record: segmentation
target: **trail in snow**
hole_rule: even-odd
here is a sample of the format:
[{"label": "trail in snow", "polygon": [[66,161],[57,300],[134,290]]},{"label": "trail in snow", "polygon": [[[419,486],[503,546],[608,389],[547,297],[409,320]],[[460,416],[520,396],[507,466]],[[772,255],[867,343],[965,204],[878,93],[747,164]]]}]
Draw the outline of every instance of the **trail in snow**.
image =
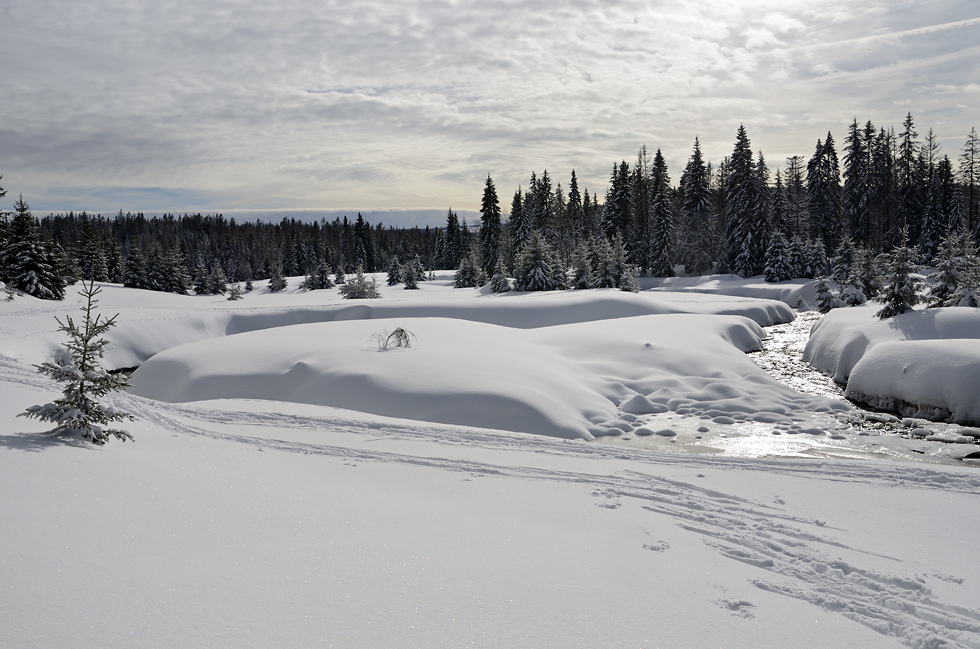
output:
[{"label": "trail in snow", "polygon": [[[756,588],[805,601],[849,618],[914,648],[939,647],[974,649],[980,646],[980,609],[946,601],[934,594],[920,575],[904,573],[901,560],[838,541],[833,523],[794,515],[776,503],[766,503],[654,474],[658,465],[677,464],[707,469],[733,468],[804,475],[825,480],[863,482],[975,494],[980,488],[980,474],[934,470],[923,466],[890,466],[876,463],[764,461],[742,462],[703,456],[666,455],[527,435],[509,435],[472,429],[391,423],[383,424],[326,417],[221,410],[202,406],[184,407],[125,396],[118,405],[169,430],[252,445],[261,450],[341,457],[358,462],[398,463],[478,475],[589,484],[599,506],[615,509],[632,502],[651,512],[665,516],[684,529],[701,535],[706,544],[723,556],[764,570],[770,576],[752,581]],[[264,431],[288,429],[342,432],[363,437],[363,442],[408,440],[438,442],[441,456],[367,449],[359,445],[336,445],[262,437]],[[626,459],[632,468],[609,474],[600,472],[609,464],[596,462],[596,472],[559,470],[543,459],[563,456],[587,456],[598,461]],[[489,462],[466,458],[466,449],[518,452],[514,462]],[[894,571],[862,564],[861,556],[894,561]],[[751,616],[751,601],[727,602],[734,613]],[[670,547],[653,543],[647,549],[666,552]],[[936,574],[936,578],[956,581],[952,576]],[[237,432],[220,432],[223,426]],[[843,550],[850,558],[840,559]]]}]

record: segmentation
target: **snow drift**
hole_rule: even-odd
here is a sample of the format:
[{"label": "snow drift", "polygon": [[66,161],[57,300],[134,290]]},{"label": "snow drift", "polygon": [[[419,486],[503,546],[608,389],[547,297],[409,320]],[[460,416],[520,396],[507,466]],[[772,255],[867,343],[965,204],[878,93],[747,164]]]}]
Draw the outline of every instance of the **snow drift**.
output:
[{"label": "snow drift", "polygon": [[839,382],[847,382],[847,397],[876,408],[898,412],[905,415],[972,425],[980,423],[980,310],[969,308],[949,308],[914,310],[895,317],[879,320],[875,315],[878,304],[831,311],[815,325],[804,352],[804,359]]},{"label": "snow drift", "polygon": [[[641,415],[668,411],[743,419],[756,416],[788,422],[801,407],[825,411],[847,408],[842,403],[801,395],[770,378],[743,353],[760,347],[762,329],[751,319],[735,316],[674,315],[621,318],[524,329],[446,318],[326,322],[266,329],[178,346],[152,357],[132,375],[132,392],[153,399],[175,402],[215,399],[267,399],[346,408],[386,416],[584,439],[631,430],[642,423]],[[371,333],[402,326],[413,331],[419,343],[413,348],[378,350]]]}]

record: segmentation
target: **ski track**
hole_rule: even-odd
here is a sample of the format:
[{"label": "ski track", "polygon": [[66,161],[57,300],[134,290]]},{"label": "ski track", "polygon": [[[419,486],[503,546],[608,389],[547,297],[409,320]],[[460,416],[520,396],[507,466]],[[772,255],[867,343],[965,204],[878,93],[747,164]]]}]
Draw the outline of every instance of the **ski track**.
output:
[{"label": "ski track", "polygon": [[[223,433],[209,428],[215,424],[235,427],[331,431],[392,439],[447,442],[454,446],[539,453],[554,457],[590,457],[599,460],[628,459],[632,466],[651,467],[670,465],[723,470],[732,468],[808,476],[828,480],[885,484],[895,487],[976,493],[980,490],[980,476],[939,471],[924,467],[890,466],[869,462],[738,461],[701,456],[667,455],[579,443],[447,426],[437,426],[373,423],[339,418],[227,411],[165,404],[122,394],[119,406],[170,431],[252,445],[260,449],[338,457],[352,461],[398,463],[475,475],[573,483],[590,486],[599,506],[615,509],[628,502],[669,518],[683,529],[701,536],[704,543],[722,556],[761,569],[767,575],[751,581],[758,589],[801,600],[832,613],[837,613],[915,649],[980,649],[980,609],[944,602],[932,593],[923,576],[902,574],[902,560],[837,542],[831,535],[835,528],[823,521],[794,516],[780,507],[635,470],[621,470],[612,474],[557,470],[521,464],[500,464],[268,438],[240,433]],[[896,562],[896,572],[885,572],[836,555],[841,549],[858,558],[865,556]],[[723,603],[741,616],[751,616],[751,602]],[[670,548],[662,544],[648,548],[662,553]],[[931,576],[948,581],[951,577],[937,573]]]},{"label": "ski track", "polygon": [[[704,543],[722,556],[761,569],[765,574],[751,582],[761,590],[804,601],[829,612],[840,614],[915,649],[980,649],[980,610],[942,601],[933,594],[922,576],[901,574],[901,560],[840,543],[830,535],[835,528],[823,521],[795,516],[779,507],[652,474],[661,466],[680,466],[701,469],[764,471],[837,481],[886,484],[894,488],[928,489],[976,494],[980,489],[980,474],[940,471],[925,467],[864,462],[723,459],[697,455],[672,455],[525,435],[441,425],[359,421],[338,416],[301,416],[271,412],[258,413],[166,404],[123,393],[113,398],[116,406],[172,432],[250,445],[265,450],[327,456],[356,461],[404,464],[474,475],[563,482],[590,486],[599,506],[617,510],[625,501],[666,517],[685,530],[700,535]],[[227,433],[214,430],[215,425],[237,428],[331,431],[377,439],[434,442],[454,447],[522,452],[523,464],[501,464],[269,438],[244,432]],[[559,470],[529,465],[528,453],[548,456],[630,461],[630,467],[611,474]],[[49,389],[51,384],[25,366],[0,358],[2,381]],[[843,550],[856,557],[867,556],[896,562],[896,573],[886,572],[839,558],[833,552]],[[718,603],[745,617],[751,617],[753,605],[746,601]],[[667,544],[644,546],[659,552],[670,551]],[[933,577],[948,580],[953,578],[936,573]]]}]

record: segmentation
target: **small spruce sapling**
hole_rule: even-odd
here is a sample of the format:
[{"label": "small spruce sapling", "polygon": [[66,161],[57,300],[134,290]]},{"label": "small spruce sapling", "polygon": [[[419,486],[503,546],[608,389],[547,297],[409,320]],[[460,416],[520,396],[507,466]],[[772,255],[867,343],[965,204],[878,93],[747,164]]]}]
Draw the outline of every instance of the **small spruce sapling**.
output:
[{"label": "small spruce sapling", "polygon": [[65,385],[62,398],[48,404],[32,406],[19,415],[55,423],[55,433],[75,433],[96,444],[104,444],[112,435],[123,441],[134,439],[127,431],[106,427],[113,422],[133,418],[130,414],[97,401],[111,392],[124,390],[129,385],[125,374],[111,374],[99,364],[109,340],[100,337],[115,324],[116,316],[107,319],[94,312],[97,305],[96,297],[101,291],[92,280],[79,291],[86,304],[82,309],[84,317],[79,328],[69,315],[64,322],[57,319],[59,330],[67,333],[70,339],[55,359],[35,366],[38,371]]},{"label": "small spruce sapling", "polygon": [[381,295],[377,288],[376,282],[373,277],[369,280],[364,276],[362,267],[358,266],[355,272],[355,277],[348,279],[346,283],[341,286],[340,293],[344,299],[374,299],[381,298]]},{"label": "small spruce sapling", "polygon": [[400,261],[397,256],[396,256],[391,259],[387,275],[387,286],[393,286],[402,282],[402,275],[403,273]]},{"label": "small spruce sapling", "polygon": [[877,318],[882,319],[893,317],[911,310],[922,300],[918,293],[922,283],[921,278],[915,274],[916,266],[917,252],[907,246],[907,233],[903,232],[902,244],[894,250],[891,256],[886,284],[881,294],[877,296],[876,300],[884,304],[883,308],[875,314]]},{"label": "small spruce sapling", "polygon": [[499,257],[494,268],[494,272],[490,282],[493,293],[503,293],[511,291],[512,288],[502,261]]},{"label": "small spruce sapling", "polygon": [[832,292],[828,281],[826,277],[821,277],[817,279],[815,287],[816,294],[815,298],[817,306],[817,310],[821,313],[827,313],[831,310],[839,306],[839,302]]},{"label": "small spruce sapling", "polygon": [[406,263],[401,268],[400,274],[404,283],[404,290],[419,290],[418,284],[419,278],[414,264],[410,263]]}]

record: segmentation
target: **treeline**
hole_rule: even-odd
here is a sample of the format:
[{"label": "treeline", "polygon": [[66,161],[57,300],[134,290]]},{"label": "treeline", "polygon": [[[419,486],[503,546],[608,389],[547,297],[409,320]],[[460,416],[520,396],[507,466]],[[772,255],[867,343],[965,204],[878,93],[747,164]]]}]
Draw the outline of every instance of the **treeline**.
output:
[{"label": "treeline", "polygon": [[[769,281],[834,274],[843,283],[853,258],[874,258],[903,246],[915,251],[917,263],[936,265],[941,242],[954,234],[976,244],[980,228],[980,142],[973,128],[955,160],[942,153],[932,129],[921,139],[910,113],[899,131],[853,120],[840,149],[831,133],[818,140],[811,157],[791,156],[773,173],[762,152],[754,153],[745,127],[738,128],[732,153],[715,165],[705,160],[698,139],[675,187],[663,155],[641,148],[634,163],[614,163],[604,197],[580,189],[574,169],[565,188],[545,171],[514,191],[506,220],[491,176],[486,177],[478,227],[472,233],[450,208],[445,227],[400,229],[367,223],[362,217],[307,223],[285,219],[279,223],[239,222],[219,215],[145,216],[121,212],[112,218],[70,213],[35,219],[21,198],[11,219],[0,218],[0,277],[15,287],[40,296],[59,295],[58,288],[36,289],[46,272],[65,282],[82,277],[174,292],[223,292],[225,283],[269,279],[280,288],[284,276],[307,275],[307,288],[326,287],[330,273],[389,271],[389,281],[399,282],[401,268],[410,266],[419,280],[431,269],[461,269],[463,286],[488,281],[493,275],[514,277],[515,287],[524,290],[601,287],[635,288],[637,275],[669,277],[679,270],[690,275],[731,272],[745,277],[764,274]],[[24,261],[44,257],[45,263]]]},{"label": "treeline", "polygon": [[112,218],[84,213],[52,214],[37,220],[22,197],[14,204],[14,212],[0,216],[0,253],[0,279],[31,295],[59,300],[65,285],[81,278],[178,293],[217,293],[225,291],[225,284],[320,273],[325,266],[333,273],[350,273],[359,267],[370,273],[387,268],[392,257],[432,259],[442,236],[436,228],[397,228],[370,224],[360,214],[352,220],[346,217],[309,223],[287,218],[278,223],[236,221],[220,215],[185,214],[147,217],[140,213],[119,213]]},{"label": "treeline", "polygon": [[[652,157],[644,146],[633,165],[623,161],[614,165],[603,203],[579,195],[575,173],[571,174],[567,196],[559,185],[553,189],[547,171],[539,178],[532,174],[528,189],[514,192],[509,222],[496,254],[480,249],[488,260],[502,255],[512,266],[536,230],[566,267],[573,267],[575,251],[583,244],[594,248],[600,238],[625,244],[628,262],[645,275],[670,276],[680,264],[685,273],[730,272],[747,277],[764,273],[771,242],[781,237],[801,255],[830,256],[843,245],[866,250],[876,255],[907,243],[919,252],[920,263],[934,263],[940,242],[950,232],[967,231],[976,239],[980,220],[980,144],[975,129],[970,132],[956,165],[947,155],[942,155],[933,130],[921,141],[909,113],[900,132],[853,121],[839,155],[831,132],[817,142],[812,157],[792,156],[773,174],[761,151],[755,156],[745,127],[738,128],[733,152],[715,167],[705,161],[698,140],[675,188],[671,183],[670,172],[659,149]],[[481,229],[499,230],[485,209],[492,182],[488,178]],[[810,268],[814,274],[826,274],[829,268]]]},{"label": "treeline", "polygon": [[521,286],[527,254],[546,260],[527,272],[551,275],[550,289],[568,283],[577,287],[610,285],[608,267],[617,266],[628,275],[672,276],[678,268],[688,275],[730,272],[745,277],[764,274],[769,281],[833,275],[842,283],[848,280],[852,258],[878,260],[882,273],[887,272],[887,254],[900,247],[914,250],[917,263],[936,265],[942,241],[953,238],[965,245],[974,245],[980,233],[980,143],[973,128],[958,157],[958,164],[942,153],[932,129],[923,139],[917,133],[911,113],[907,115],[900,132],[853,120],[839,154],[832,133],[817,141],[812,157],[792,156],[773,174],[762,153],[754,154],[744,125],[738,128],[733,151],[715,167],[704,159],[698,139],[675,187],[671,183],[670,172],[659,149],[652,158],[644,145],[632,167],[626,160],[614,165],[603,203],[579,191],[573,170],[566,196],[560,184],[553,188],[547,171],[513,194],[509,223],[501,224],[495,186],[488,176],[484,193],[478,252],[487,277],[499,258]]}]

